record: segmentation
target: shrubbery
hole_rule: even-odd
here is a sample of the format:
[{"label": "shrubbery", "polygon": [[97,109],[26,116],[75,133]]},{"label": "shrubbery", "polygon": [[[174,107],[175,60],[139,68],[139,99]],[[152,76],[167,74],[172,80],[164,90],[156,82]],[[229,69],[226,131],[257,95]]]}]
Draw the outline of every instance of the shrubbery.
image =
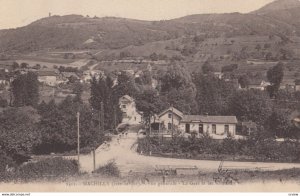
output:
[{"label": "shrubbery", "polygon": [[99,174],[100,174],[108,176],[113,176],[117,177],[120,176],[120,172],[115,162],[109,162],[109,163],[101,167],[100,167],[93,172]]},{"label": "shrubbery", "polygon": [[208,158],[215,159],[233,157],[245,157],[249,160],[262,161],[294,162],[300,162],[300,143],[292,141],[278,142],[272,139],[266,139],[250,138],[246,140],[236,140],[229,138],[222,140],[214,140],[208,137],[198,138],[190,138],[176,137],[171,140],[161,142],[159,138],[153,138],[147,137],[139,140],[138,151],[147,154],[151,153],[163,156],[171,153],[177,157],[198,159],[199,158]]},{"label": "shrubbery", "polygon": [[77,174],[79,173],[79,169],[77,161],[73,160],[67,160],[60,157],[56,157],[58,158],[49,158],[36,162],[30,162],[21,166],[17,168],[13,171],[7,172],[9,171],[4,171],[4,176],[6,176],[6,180],[12,180],[31,181],[47,179],[54,179],[72,176]]}]

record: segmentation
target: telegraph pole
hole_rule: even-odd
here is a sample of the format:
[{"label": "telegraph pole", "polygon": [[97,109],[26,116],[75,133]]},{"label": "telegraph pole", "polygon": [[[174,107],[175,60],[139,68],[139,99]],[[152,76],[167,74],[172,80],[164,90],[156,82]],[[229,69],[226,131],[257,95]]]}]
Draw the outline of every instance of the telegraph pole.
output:
[{"label": "telegraph pole", "polygon": [[172,139],[173,137],[173,136],[174,132],[173,134],[174,129],[174,125],[173,112],[173,104],[171,105],[172,113]]},{"label": "telegraph pole", "polygon": [[149,122],[149,134],[151,138],[152,127],[151,126],[151,115],[150,113]]},{"label": "telegraph pole", "polygon": [[78,158],[78,163],[79,165],[80,155],[80,123],[79,125],[80,114],[81,113],[77,112],[77,144],[78,150],[77,148]]},{"label": "telegraph pole", "polygon": [[116,110],[116,106],[114,106],[114,129],[116,129],[117,125],[117,121]]},{"label": "telegraph pole", "polygon": [[102,131],[103,133],[104,129],[104,109],[103,102],[101,102],[101,109],[100,113],[101,111],[100,116],[100,131]]}]

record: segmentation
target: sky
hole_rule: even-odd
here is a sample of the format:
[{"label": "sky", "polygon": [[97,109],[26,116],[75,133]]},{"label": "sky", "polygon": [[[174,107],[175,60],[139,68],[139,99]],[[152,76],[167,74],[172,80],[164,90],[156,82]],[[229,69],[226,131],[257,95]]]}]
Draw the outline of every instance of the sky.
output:
[{"label": "sky", "polygon": [[212,13],[223,13],[238,12],[245,13],[253,11],[260,8],[266,4],[271,2],[274,0],[0,0],[0,29],[14,28],[24,26],[38,19],[43,18],[48,16],[50,11],[52,15],[61,15],[76,14],[102,17],[109,16],[146,20],[162,20],[171,19],[193,14]]}]

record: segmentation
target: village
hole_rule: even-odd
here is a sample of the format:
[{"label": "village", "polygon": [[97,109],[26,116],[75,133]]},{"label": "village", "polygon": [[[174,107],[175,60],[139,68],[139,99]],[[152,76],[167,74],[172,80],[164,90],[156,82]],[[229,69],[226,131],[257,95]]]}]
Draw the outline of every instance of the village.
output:
[{"label": "village", "polygon": [[[101,185],[130,183],[139,185],[189,183],[199,185],[232,185],[273,182],[283,184],[290,182],[299,184],[300,176],[300,44],[299,21],[289,17],[298,18],[300,3],[296,0],[277,0],[256,11],[247,13],[209,14],[192,15],[168,20],[152,21],[113,17],[103,17],[73,14],[61,16],[51,13],[23,27],[0,30],[0,185],[36,182],[73,185],[77,183],[89,186],[93,180]],[[283,10],[279,9],[282,4],[287,4]]]}]

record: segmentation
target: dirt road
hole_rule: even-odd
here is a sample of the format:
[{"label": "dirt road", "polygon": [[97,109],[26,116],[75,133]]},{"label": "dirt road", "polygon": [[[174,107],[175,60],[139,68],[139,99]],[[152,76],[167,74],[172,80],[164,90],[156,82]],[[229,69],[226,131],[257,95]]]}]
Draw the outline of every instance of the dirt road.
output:
[{"label": "dirt road", "polygon": [[[96,168],[105,164],[110,161],[115,161],[120,170],[123,175],[133,172],[144,173],[154,172],[156,167],[162,167],[166,166],[175,167],[192,167],[196,166],[200,171],[211,172],[215,172],[219,169],[220,161],[197,160],[183,159],[178,159],[157,157],[145,156],[141,155],[136,152],[137,133],[134,131],[130,132],[130,130],[126,136],[115,136],[109,144],[100,146],[96,151]],[[295,168],[300,168],[300,164],[294,163],[275,163],[253,162],[241,162],[225,161],[223,164],[223,169],[230,169],[253,170],[266,170],[270,171]],[[80,157],[80,165],[82,171],[91,172],[93,169],[93,162],[92,155],[84,155]]]}]

